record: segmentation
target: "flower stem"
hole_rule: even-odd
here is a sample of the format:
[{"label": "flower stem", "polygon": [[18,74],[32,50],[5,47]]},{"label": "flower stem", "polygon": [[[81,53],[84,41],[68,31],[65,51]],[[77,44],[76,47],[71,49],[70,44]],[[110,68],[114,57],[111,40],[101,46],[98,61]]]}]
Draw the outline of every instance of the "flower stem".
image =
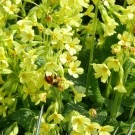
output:
[{"label": "flower stem", "polygon": [[128,68],[127,66],[126,70],[124,74],[124,77],[123,84],[125,84],[127,80],[129,72],[130,72],[134,65],[131,61],[128,65]]},{"label": "flower stem", "polygon": [[127,1],[128,0],[124,0],[123,8],[124,7],[126,7]]},{"label": "flower stem", "polygon": [[114,101],[113,106],[111,110],[111,117],[115,119],[116,119],[118,111],[119,111],[120,106],[123,94],[116,91]]},{"label": "flower stem", "polygon": [[98,21],[97,17],[98,13],[98,9],[99,1],[101,0],[98,0],[98,1],[95,8],[95,14],[93,22],[93,32],[91,46],[90,51],[89,62],[87,75],[86,86],[86,96],[88,96],[88,91],[90,84],[90,77],[89,77],[92,70],[90,69],[92,69],[92,65],[91,65],[93,61],[94,46],[95,36],[97,25],[97,21]]},{"label": "flower stem", "polygon": [[[116,91],[115,94],[115,96],[113,104],[111,111],[111,117],[115,119],[116,119],[117,115],[118,112],[122,101],[123,93]],[[125,77],[123,68],[124,67],[120,66],[119,77],[120,78],[119,83],[122,81],[124,86],[125,82],[123,81],[125,81]],[[123,58],[121,62],[122,64],[123,66]]]},{"label": "flower stem", "polygon": [[26,16],[25,5],[26,7],[26,2],[24,2],[22,6],[22,10],[21,13],[22,17],[25,17]]},{"label": "flower stem", "polygon": [[107,84],[107,85],[105,93],[106,98],[108,99],[110,94],[111,85],[111,81],[112,75],[111,75]]},{"label": "flower stem", "polygon": [[130,111],[129,118],[130,119],[131,119],[135,108],[135,101],[134,101]]}]

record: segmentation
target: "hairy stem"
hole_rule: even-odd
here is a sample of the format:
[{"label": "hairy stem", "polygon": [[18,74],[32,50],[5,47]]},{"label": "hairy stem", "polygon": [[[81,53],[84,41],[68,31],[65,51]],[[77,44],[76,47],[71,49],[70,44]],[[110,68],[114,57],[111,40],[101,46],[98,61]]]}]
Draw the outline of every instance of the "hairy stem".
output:
[{"label": "hairy stem", "polygon": [[113,106],[111,110],[111,117],[115,119],[116,119],[118,111],[119,111],[120,106],[123,94],[116,91],[114,101]]},{"label": "hairy stem", "polygon": [[90,84],[90,78],[89,78],[91,71],[92,67],[91,63],[92,65],[93,60],[94,46],[95,36],[97,25],[97,21],[98,21],[97,17],[98,13],[98,9],[99,1],[101,0],[98,0],[95,10],[95,14],[93,22],[93,32],[91,46],[89,59],[89,63],[87,75],[86,86],[86,96],[88,96],[88,91]]},{"label": "hairy stem", "polygon": [[110,76],[109,81],[108,81],[105,93],[105,97],[108,99],[110,94],[111,84],[111,80],[112,76]]}]

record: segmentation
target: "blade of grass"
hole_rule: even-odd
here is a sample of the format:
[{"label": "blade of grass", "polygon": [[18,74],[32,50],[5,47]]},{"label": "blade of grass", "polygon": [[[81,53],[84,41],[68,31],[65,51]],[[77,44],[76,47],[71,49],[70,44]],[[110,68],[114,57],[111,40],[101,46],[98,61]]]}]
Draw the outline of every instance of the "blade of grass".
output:
[{"label": "blade of grass", "polygon": [[44,108],[44,105],[42,105],[41,110],[39,116],[38,122],[37,122],[36,135],[39,135],[40,128],[42,116]]},{"label": "blade of grass", "polygon": [[118,125],[114,133],[112,134],[115,135],[116,135],[117,132],[119,128],[119,127]]},{"label": "blade of grass", "polygon": [[126,135],[131,135],[133,127],[134,127],[135,123],[135,122],[133,123],[132,123]]}]

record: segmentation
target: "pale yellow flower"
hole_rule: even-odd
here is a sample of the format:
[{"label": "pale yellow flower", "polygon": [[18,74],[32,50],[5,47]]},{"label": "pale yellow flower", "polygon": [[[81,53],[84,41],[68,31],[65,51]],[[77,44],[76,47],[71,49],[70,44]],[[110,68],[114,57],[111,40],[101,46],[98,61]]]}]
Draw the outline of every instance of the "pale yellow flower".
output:
[{"label": "pale yellow flower", "polygon": [[36,92],[36,89],[32,89],[27,87],[27,86],[24,85],[22,88],[22,90],[24,94],[23,95],[23,99],[26,99],[27,97],[27,96],[31,95]]},{"label": "pale yellow flower", "polygon": [[93,67],[96,73],[95,72],[95,77],[98,78],[102,77],[101,78],[101,82],[105,83],[108,79],[108,78],[111,74],[110,70],[109,69],[106,64],[93,64]]},{"label": "pale yellow flower", "polygon": [[100,128],[100,125],[98,123],[94,122],[92,123],[90,123],[90,124],[86,126],[86,130],[85,135],[92,135],[96,130]]},{"label": "pale yellow flower", "polygon": [[32,21],[27,19],[26,17],[25,19],[21,20],[20,19],[17,23],[19,27],[20,30],[23,31],[27,30],[32,28],[33,22]]},{"label": "pale yellow flower", "polygon": [[69,65],[68,73],[74,77],[74,78],[78,78],[80,76],[77,74],[82,74],[84,72],[83,68],[81,68],[79,67],[81,63],[78,59],[77,61],[73,62],[72,61]]},{"label": "pale yellow flower", "polygon": [[[35,63],[37,56],[38,55],[34,55],[34,51],[32,50],[30,51],[28,52],[30,53],[26,53],[23,55],[23,59],[21,63],[20,62],[20,66],[23,70],[32,71],[30,70],[34,70],[38,67],[35,65]],[[21,50],[20,49],[20,51],[21,51]]]},{"label": "pale yellow flower", "polygon": [[50,130],[50,125],[46,123],[41,123],[40,130],[40,134],[48,134]]},{"label": "pale yellow flower", "polygon": [[99,135],[111,135],[110,132],[112,132],[114,129],[114,127],[107,125],[106,126],[102,126],[100,127],[98,133],[99,131]]},{"label": "pale yellow flower", "polygon": [[50,33],[52,37],[51,43],[54,44],[56,44],[63,39],[63,34],[62,36],[61,31],[59,27],[57,28],[56,28],[52,31],[50,31]]},{"label": "pale yellow flower", "polygon": [[26,47],[27,46],[17,43],[19,42],[13,41],[13,43],[15,51],[16,54],[21,55],[22,51],[23,53],[24,51]]},{"label": "pale yellow flower", "polygon": [[125,32],[121,35],[122,34],[118,34],[118,36],[117,36],[120,41],[117,43],[120,45],[130,46],[133,38],[130,33],[127,32],[127,31],[123,31]]},{"label": "pale yellow flower", "polygon": [[19,76],[21,84],[22,83],[27,83],[31,82],[31,78],[32,78],[34,72],[29,72],[23,71],[21,72],[20,72]]},{"label": "pale yellow flower", "polygon": [[48,62],[48,64],[47,62],[45,66],[46,76],[51,76],[51,75],[56,73],[56,71],[60,70],[60,67],[54,62]]},{"label": "pale yellow flower", "polygon": [[[19,75],[20,81],[22,84],[27,85],[27,87],[30,89],[34,89],[32,90],[37,89],[39,89],[42,85],[43,87],[43,83],[38,81],[40,80],[40,75],[40,73],[39,75],[37,71],[28,71],[30,72],[25,71],[21,71]],[[42,84],[39,84],[40,83]]]},{"label": "pale yellow flower", "polygon": [[121,46],[119,44],[115,44],[111,46],[112,51],[111,49],[112,54],[116,54],[120,52],[121,50]]},{"label": "pale yellow flower", "polygon": [[71,87],[74,83],[64,78],[60,78],[59,80],[58,78],[58,88],[61,92],[62,91],[69,88],[70,85]]},{"label": "pale yellow flower", "polygon": [[11,3],[11,1],[7,0],[6,1],[6,5],[4,6],[3,7],[7,13],[12,14],[20,12],[19,11],[19,7],[18,9],[17,5]]},{"label": "pale yellow flower", "polygon": [[20,36],[22,37],[21,41],[25,43],[28,42],[30,42],[34,40],[34,35],[35,37],[34,30],[32,29],[26,29],[28,30],[21,31]]},{"label": "pale yellow flower", "polygon": [[34,93],[30,95],[32,102],[35,102],[35,105],[37,105],[41,102],[45,102],[44,103],[46,102],[46,98],[47,94],[46,92],[40,93],[35,93],[37,92]]},{"label": "pale yellow flower", "polygon": [[120,82],[115,88],[114,86],[114,90],[115,90],[121,93],[126,93],[127,92],[124,86],[122,81],[120,81]]},{"label": "pale yellow flower", "polygon": [[118,23],[113,19],[115,18],[110,17],[108,14],[106,9],[101,5],[100,4],[99,9],[102,15],[102,18],[104,23],[101,23],[101,25],[104,31],[104,36],[110,36],[114,34],[115,32],[116,34],[115,30],[118,25]]},{"label": "pale yellow flower", "polygon": [[120,63],[118,59],[114,59],[113,57],[109,57],[105,60],[107,61],[107,67],[108,65],[109,69],[112,69],[116,72],[118,72],[120,67]]},{"label": "pale yellow flower", "polygon": [[59,114],[56,112],[55,112],[47,118],[48,121],[51,122],[49,121],[54,121],[55,124],[60,124],[61,122],[64,118],[61,114]]},{"label": "pale yellow flower", "polygon": [[45,102],[46,102],[46,99],[47,93],[45,92],[39,94],[40,101]]},{"label": "pale yellow flower", "polygon": [[55,128],[55,124],[49,124],[45,122],[42,122],[40,128],[40,134],[43,135],[49,135],[50,131],[50,130]]},{"label": "pale yellow flower", "polygon": [[62,63],[63,64],[68,64],[73,61],[76,61],[77,60],[77,56],[74,56],[70,54],[70,53],[66,51],[65,53],[64,51],[64,53],[60,55],[60,60]]},{"label": "pale yellow flower", "polygon": [[82,115],[78,115],[76,116],[72,116],[71,121],[74,132],[75,131],[82,133],[85,131],[85,128],[87,124],[90,124],[90,119]]},{"label": "pale yellow flower", "polygon": [[[105,36],[110,36],[116,33],[115,29],[117,25],[117,24],[112,18],[112,23],[111,21],[105,24],[103,23],[101,23],[101,25],[104,31],[104,36],[107,37]],[[110,18],[110,20],[111,20],[111,19]],[[112,26],[112,24],[113,24],[113,25]]]},{"label": "pale yellow flower", "polygon": [[75,94],[74,99],[75,104],[77,102],[81,102],[83,97],[87,96],[86,95],[82,93],[80,93],[76,91],[74,91],[74,96]]},{"label": "pale yellow flower", "polygon": [[65,44],[65,49],[66,47],[67,51],[69,51],[70,54],[73,55],[77,53],[77,52],[81,50],[82,46],[80,45],[79,44],[80,40],[77,39],[79,38],[74,38],[72,41],[72,37],[71,39],[70,37],[68,43]]}]

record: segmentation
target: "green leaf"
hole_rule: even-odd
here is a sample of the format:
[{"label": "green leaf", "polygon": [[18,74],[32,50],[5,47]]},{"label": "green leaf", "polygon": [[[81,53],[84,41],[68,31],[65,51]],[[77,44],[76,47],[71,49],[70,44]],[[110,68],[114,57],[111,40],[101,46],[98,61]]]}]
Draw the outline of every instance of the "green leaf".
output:
[{"label": "green leaf", "polygon": [[131,93],[133,94],[130,94],[130,96],[127,96],[127,97],[123,99],[122,104],[123,106],[124,104],[124,106],[129,108],[130,106],[131,108],[135,100],[135,93]]},{"label": "green leaf", "polygon": [[82,105],[78,104],[71,103],[67,103],[64,107],[64,113],[63,111],[64,115],[68,115],[69,114],[73,111],[76,111],[83,115],[88,116],[89,116],[88,112]]},{"label": "green leaf", "polygon": [[93,72],[92,72],[90,76],[91,80],[90,84],[91,82],[90,87],[91,85],[90,90],[92,91],[96,101],[98,103],[101,105],[103,104],[105,100],[101,93],[98,82],[98,79],[96,79]]},{"label": "green leaf", "polygon": [[97,113],[96,117],[93,117],[92,116],[91,121],[99,123],[101,126],[103,123],[107,118],[107,111],[99,109],[97,109]]},{"label": "green leaf", "polygon": [[127,80],[125,88],[126,88],[127,92],[127,96],[129,96],[131,92],[132,92],[135,87],[135,80],[134,82],[135,78],[135,77],[132,77]]},{"label": "green leaf", "polygon": [[131,130],[135,130],[133,127],[134,125],[134,123],[128,123],[122,122],[121,121],[120,126],[122,129],[124,135],[131,135],[131,132],[134,132]]},{"label": "green leaf", "polygon": [[35,115],[36,114],[32,111],[26,108],[21,108],[23,109],[18,110],[11,115],[11,119],[17,121],[19,124],[20,125],[27,131],[32,131],[33,128],[36,122]]},{"label": "green leaf", "polygon": [[15,122],[5,131],[4,135],[11,135],[9,134],[17,135],[18,131],[18,129],[17,122]]}]

